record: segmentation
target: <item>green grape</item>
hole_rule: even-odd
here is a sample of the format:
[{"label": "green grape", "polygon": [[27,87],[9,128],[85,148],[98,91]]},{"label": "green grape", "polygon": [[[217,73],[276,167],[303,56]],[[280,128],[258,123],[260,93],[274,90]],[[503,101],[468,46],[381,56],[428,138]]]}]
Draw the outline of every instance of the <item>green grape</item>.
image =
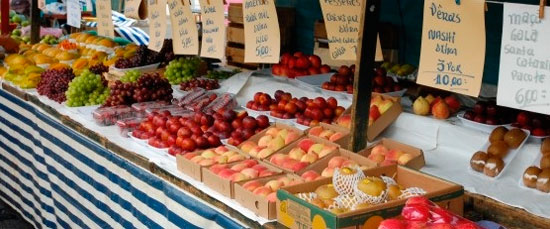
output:
[{"label": "green grape", "polygon": [[76,77],[69,83],[69,87],[65,94],[67,98],[67,106],[71,107],[84,106],[94,105],[101,104],[105,101],[105,97],[101,97],[100,95],[104,95],[109,93],[109,88],[103,85],[100,75],[94,74],[87,70],[85,70],[82,74]]},{"label": "green grape", "polygon": [[204,77],[211,79],[226,79],[240,72],[240,70],[236,69],[230,72],[226,71],[216,70],[208,71],[207,75]]},{"label": "green grape", "polygon": [[141,75],[141,72],[137,70],[133,70],[126,72],[125,75],[120,78],[121,82],[125,83],[132,82],[137,82],[137,81]]},{"label": "green grape", "polygon": [[180,57],[180,58],[172,60],[167,66],[164,75],[168,80],[171,84],[179,84],[183,82],[186,82],[198,75],[198,71],[200,63],[201,63],[201,59],[197,57],[187,58]]}]

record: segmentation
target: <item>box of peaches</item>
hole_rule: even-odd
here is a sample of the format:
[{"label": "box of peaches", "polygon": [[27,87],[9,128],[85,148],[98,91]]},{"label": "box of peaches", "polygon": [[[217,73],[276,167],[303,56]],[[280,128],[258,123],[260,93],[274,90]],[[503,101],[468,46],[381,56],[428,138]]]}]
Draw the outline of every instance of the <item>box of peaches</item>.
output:
[{"label": "box of peaches", "polygon": [[[367,134],[367,139],[371,142],[381,133],[392,123],[396,120],[402,111],[402,108],[399,97],[393,97],[386,95],[372,92],[371,99],[369,114],[369,120]],[[349,129],[351,128],[351,109],[347,109],[336,121],[336,125]]]},{"label": "box of peaches", "polygon": [[464,190],[462,186],[425,174],[409,168],[397,165],[392,165],[361,171],[360,167],[345,167],[335,170],[333,177],[315,180],[310,182],[280,188],[277,192],[276,212],[278,222],[289,228],[349,228],[353,227],[370,228],[377,228],[382,220],[398,216],[408,198],[416,196],[424,196],[458,215],[463,215],[463,198]]}]

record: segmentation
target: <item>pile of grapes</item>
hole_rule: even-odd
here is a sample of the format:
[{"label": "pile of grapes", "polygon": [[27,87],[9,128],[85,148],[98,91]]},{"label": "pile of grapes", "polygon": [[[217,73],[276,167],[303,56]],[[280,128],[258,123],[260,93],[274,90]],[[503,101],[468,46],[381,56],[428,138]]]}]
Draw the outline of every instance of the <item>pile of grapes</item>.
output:
[{"label": "pile of grapes", "polygon": [[163,58],[164,60],[164,56],[159,53],[152,50],[150,50],[144,45],[140,45],[136,52],[133,56],[126,58],[122,58],[118,59],[115,63],[115,67],[120,69],[131,68],[148,65],[156,63],[159,63]]},{"label": "pile of grapes", "polygon": [[81,74],[73,79],[69,84],[68,90],[65,93],[67,100],[67,106],[71,107],[86,106],[101,104],[104,102],[109,95],[109,89],[104,83],[101,76],[93,73],[88,70],[84,70]]},{"label": "pile of grapes", "polygon": [[169,81],[172,84],[179,84],[183,82],[186,82],[197,76],[199,68],[201,62],[200,58],[196,57],[188,58],[181,57],[174,60],[169,63],[166,68],[164,75]]},{"label": "pile of grapes", "polygon": [[240,72],[240,70],[236,69],[230,72],[228,71],[216,70],[212,70],[207,72],[207,75],[205,75],[206,78],[213,79],[226,79]]},{"label": "pile of grapes", "polygon": [[66,99],[65,93],[67,90],[71,81],[75,76],[71,68],[65,68],[61,69],[49,69],[41,73],[41,80],[36,87],[37,91],[40,95],[46,96],[50,99],[60,103],[64,102]]},{"label": "pile of grapes", "polygon": [[137,70],[129,70],[131,71],[127,71],[124,76],[121,77],[120,80],[121,81],[124,83],[132,82],[136,82],[141,75],[141,72]]},{"label": "pile of grapes", "polygon": [[105,72],[108,72],[109,70],[109,68],[101,63],[97,63],[99,64],[94,65],[89,68],[89,71],[95,74],[101,75]]},{"label": "pile of grapes", "polygon": [[166,79],[161,77],[158,73],[150,73],[148,74],[144,74],[135,82],[131,82],[125,83],[119,80],[110,86],[110,95],[105,102],[104,106],[129,105],[135,103],[151,101],[165,101],[170,102],[172,99],[172,89],[170,84]]},{"label": "pile of grapes", "polygon": [[198,87],[207,90],[212,90],[220,88],[220,84],[219,86],[218,80],[212,79],[192,79],[192,80],[185,82],[181,83],[180,85],[180,89],[185,91],[189,91],[193,89]]}]

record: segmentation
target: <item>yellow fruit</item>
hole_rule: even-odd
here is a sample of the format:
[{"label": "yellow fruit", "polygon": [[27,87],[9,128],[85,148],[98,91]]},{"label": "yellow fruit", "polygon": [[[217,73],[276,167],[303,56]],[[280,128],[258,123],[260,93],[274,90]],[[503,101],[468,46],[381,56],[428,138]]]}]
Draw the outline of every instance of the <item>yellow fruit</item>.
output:
[{"label": "yellow fruit", "polygon": [[63,51],[59,53],[54,57],[57,59],[61,61],[66,61],[76,59],[78,56],[79,55],[68,51]]},{"label": "yellow fruit", "polygon": [[[32,62],[25,57],[21,55],[17,54],[13,54],[7,57],[6,57],[5,61],[10,67],[13,66],[24,66],[30,64]],[[12,56],[13,55],[15,56]]]},{"label": "yellow fruit", "polygon": [[51,64],[48,69],[53,69],[60,70],[66,68],[70,68],[70,66],[62,63],[53,63],[55,64]]},{"label": "yellow fruit", "polygon": [[76,70],[83,69],[87,67],[88,65],[88,60],[84,58],[80,58],[76,60],[75,60],[72,65],[72,68]]},{"label": "yellow fruit", "polygon": [[114,64],[119,58],[120,57],[115,57],[113,58],[104,60],[103,63],[106,66],[110,66],[114,65]]},{"label": "yellow fruit", "polygon": [[380,196],[385,189],[386,191],[386,185],[383,180],[377,177],[368,177],[358,182],[357,187],[360,191],[361,191],[368,195],[375,196]]},{"label": "yellow fruit", "polygon": [[50,64],[55,62],[54,59],[44,54],[37,54],[33,56],[32,59],[36,64]]},{"label": "yellow fruit", "polygon": [[338,194],[334,188],[333,184],[326,184],[318,187],[315,191],[319,198],[324,199],[332,199],[338,196]]},{"label": "yellow fruit", "polygon": [[319,198],[318,198],[311,200],[311,202],[310,203],[322,209],[326,208],[327,207],[323,201]]},{"label": "yellow fruit", "polygon": [[345,167],[340,170],[343,175],[350,175],[355,174],[356,170],[353,169],[348,167]]},{"label": "yellow fruit", "polygon": [[87,33],[82,33],[75,38],[77,42],[81,42],[81,43],[86,41],[87,38],[93,36]]},{"label": "yellow fruit", "polygon": [[42,53],[51,57],[55,57],[58,54],[62,52],[63,51],[55,47],[51,47],[46,49],[45,48]]},{"label": "yellow fruit", "polygon": [[99,60],[104,60],[108,55],[107,53],[100,51],[95,51],[91,56],[90,58],[92,59]]},{"label": "yellow fruit", "polygon": [[89,44],[93,44],[93,42],[98,38],[94,36],[90,36],[86,38],[84,42],[84,43]]},{"label": "yellow fruit", "polygon": [[98,42],[98,46],[99,45],[111,48],[117,45],[116,44],[114,41],[113,41],[109,39],[105,39],[107,38],[101,40]]},{"label": "yellow fruit", "polygon": [[3,76],[7,71],[7,69],[5,67],[1,66],[0,67],[0,77],[4,77]]},{"label": "yellow fruit", "polygon": [[398,198],[402,193],[402,188],[397,185],[389,185],[388,188],[388,198],[389,196],[390,200],[394,200],[398,199]]}]

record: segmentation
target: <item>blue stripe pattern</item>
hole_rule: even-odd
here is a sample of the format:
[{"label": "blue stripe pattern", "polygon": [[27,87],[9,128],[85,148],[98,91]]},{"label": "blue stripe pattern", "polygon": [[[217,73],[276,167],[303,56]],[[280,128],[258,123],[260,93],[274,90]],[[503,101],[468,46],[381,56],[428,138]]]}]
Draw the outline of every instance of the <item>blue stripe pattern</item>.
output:
[{"label": "blue stripe pattern", "polygon": [[[149,35],[145,33],[141,28],[131,27],[136,20],[125,17],[124,15],[118,12],[113,10],[112,13],[112,18],[115,31],[121,36],[139,45],[148,45],[149,39]],[[97,27],[97,22],[86,22],[85,25],[89,27]]]},{"label": "blue stripe pattern", "polygon": [[[29,112],[37,118],[36,123],[0,102],[0,110],[23,123],[38,132],[38,139],[23,128],[12,123],[7,119],[0,117],[0,121],[8,129],[0,128],[0,136],[17,148],[11,148],[8,144],[0,143],[0,148],[13,156],[16,161],[10,161],[3,154],[0,158],[12,168],[0,168],[0,173],[5,174],[15,182],[1,182],[2,185],[11,190],[25,191],[33,196],[33,200],[28,200],[19,194],[24,203],[17,203],[11,198],[0,190],[1,196],[23,212],[24,216],[38,225],[48,228],[56,228],[56,224],[46,219],[41,215],[46,213],[54,215],[57,224],[64,228],[71,228],[69,224],[56,215],[64,214],[70,219],[72,224],[82,228],[96,227],[85,223],[78,218],[85,217],[102,228],[118,228],[120,225],[110,225],[98,216],[95,211],[87,208],[85,203],[81,203],[67,192],[70,188],[72,193],[78,193],[81,199],[85,199],[125,228],[135,228],[137,226],[110,207],[114,206],[126,210],[148,228],[164,228],[157,223],[159,219],[151,219],[143,210],[134,206],[127,196],[114,192],[108,187],[115,185],[128,192],[136,199],[174,224],[182,228],[200,228],[202,225],[195,225],[181,217],[178,213],[168,209],[164,202],[160,202],[143,191],[127,180],[88,157],[89,152],[81,152],[65,141],[61,140],[59,134],[53,134],[51,130],[54,129],[63,134],[63,139],[71,139],[102,158],[121,168],[139,180],[162,193],[172,202],[190,210],[224,228],[242,228],[240,224],[210,207],[194,199],[158,177],[109,151],[42,113],[23,101],[0,89],[0,99],[4,99]],[[74,158],[108,180],[109,184],[100,183],[77,166],[70,162]],[[32,142],[33,146],[26,145],[9,133],[16,133]],[[34,219],[31,214],[23,211],[21,204],[28,206],[42,219]],[[25,186],[21,179],[30,181],[40,193],[34,193],[32,188]],[[43,187],[36,181],[37,177],[49,183],[50,187]],[[24,152],[33,156],[34,163],[19,155]],[[88,190],[78,186],[79,182],[85,182],[94,189]],[[54,150],[44,145],[44,141],[48,141],[61,150]],[[73,206],[69,208],[55,199],[59,195],[64,201]],[[25,172],[18,164],[22,164],[32,170],[33,174]],[[33,164],[43,164],[47,171],[42,171],[36,168]],[[52,200],[53,207],[42,201],[41,197]],[[39,155],[33,148],[42,149],[44,155]],[[49,180],[54,177],[61,183],[54,184]],[[63,173],[59,170],[58,166],[70,172],[70,174]],[[98,198],[97,193],[101,193],[109,198]],[[18,175],[9,174],[9,171],[17,171]],[[69,175],[80,179],[73,180]],[[47,163],[51,160],[58,164]],[[78,210],[71,212],[70,208]]]}]

